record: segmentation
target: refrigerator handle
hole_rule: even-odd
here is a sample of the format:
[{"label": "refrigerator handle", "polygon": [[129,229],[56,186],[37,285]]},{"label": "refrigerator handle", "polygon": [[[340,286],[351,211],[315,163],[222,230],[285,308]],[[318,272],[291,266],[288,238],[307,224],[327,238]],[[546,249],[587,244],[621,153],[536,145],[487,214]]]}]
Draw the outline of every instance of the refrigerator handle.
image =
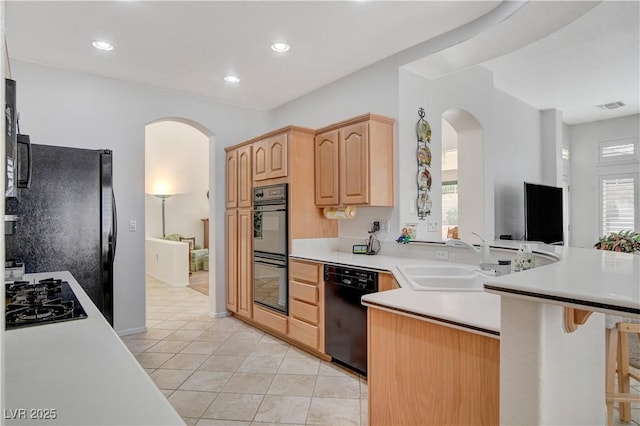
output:
[{"label": "refrigerator handle", "polygon": [[112,230],[113,228],[112,238],[113,258],[115,258],[117,239],[117,211],[115,195],[112,190]]},{"label": "refrigerator handle", "polygon": [[25,179],[18,178],[16,188],[29,189],[31,188],[32,174],[32,153],[30,139],[29,135],[18,135],[17,140],[18,145],[22,145],[26,146],[27,160],[27,175]]}]

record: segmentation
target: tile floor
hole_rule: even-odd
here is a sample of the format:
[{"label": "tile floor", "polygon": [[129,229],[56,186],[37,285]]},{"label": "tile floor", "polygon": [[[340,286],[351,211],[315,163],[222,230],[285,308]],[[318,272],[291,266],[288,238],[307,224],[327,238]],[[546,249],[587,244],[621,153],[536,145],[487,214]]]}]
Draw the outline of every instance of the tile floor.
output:
[{"label": "tile floor", "polygon": [[173,288],[148,277],[147,286],[147,332],[123,337],[125,343],[177,411],[188,425],[262,425],[266,424],[333,425],[367,425],[367,385],[366,380],[314,357],[231,317],[215,319],[208,316],[208,297],[189,288]]},{"label": "tile floor", "polygon": [[[267,424],[310,425],[367,425],[367,385],[366,380],[316,358],[231,317],[215,319],[208,316],[208,297],[189,288],[174,288],[148,277],[147,284],[147,332],[123,337],[125,343],[188,425],[263,425]],[[633,404],[631,423],[623,423],[616,419],[616,425],[640,426],[640,404]],[[633,391],[640,393],[640,382],[632,381]]]}]

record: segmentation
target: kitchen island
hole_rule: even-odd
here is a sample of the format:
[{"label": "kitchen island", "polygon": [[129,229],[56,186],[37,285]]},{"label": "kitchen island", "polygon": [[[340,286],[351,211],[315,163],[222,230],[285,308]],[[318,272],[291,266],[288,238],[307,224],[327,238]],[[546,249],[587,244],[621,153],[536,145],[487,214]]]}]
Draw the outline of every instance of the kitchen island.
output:
[{"label": "kitchen island", "polygon": [[3,424],[118,425],[184,425],[183,421],[69,272],[26,274],[25,279],[30,281],[48,278],[58,278],[68,282],[87,314],[87,318],[9,330],[4,332],[4,359],[2,375],[4,389]]}]

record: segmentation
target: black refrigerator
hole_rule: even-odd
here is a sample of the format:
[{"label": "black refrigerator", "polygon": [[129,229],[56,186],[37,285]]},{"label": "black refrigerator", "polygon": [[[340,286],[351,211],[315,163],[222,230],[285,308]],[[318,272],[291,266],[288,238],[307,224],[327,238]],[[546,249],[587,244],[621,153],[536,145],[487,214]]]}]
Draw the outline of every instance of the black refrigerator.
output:
[{"label": "black refrigerator", "polygon": [[108,150],[93,150],[31,144],[31,158],[26,160],[31,162],[31,185],[29,189],[21,189],[16,197],[6,199],[6,213],[18,216],[16,233],[5,236],[6,248],[6,259],[24,262],[26,273],[49,272],[66,270],[70,272],[109,322],[113,326],[113,264],[116,246],[117,229],[115,201],[112,184],[112,152]]}]

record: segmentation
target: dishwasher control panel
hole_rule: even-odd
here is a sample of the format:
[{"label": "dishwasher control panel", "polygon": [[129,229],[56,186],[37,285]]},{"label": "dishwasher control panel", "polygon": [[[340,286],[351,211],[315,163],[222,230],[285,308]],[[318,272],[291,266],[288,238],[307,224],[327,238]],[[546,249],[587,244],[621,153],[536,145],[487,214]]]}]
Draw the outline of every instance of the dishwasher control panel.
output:
[{"label": "dishwasher control panel", "polygon": [[324,265],[324,282],[340,284],[349,287],[357,288],[369,292],[378,292],[378,273],[373,271],[330,265]]}]

